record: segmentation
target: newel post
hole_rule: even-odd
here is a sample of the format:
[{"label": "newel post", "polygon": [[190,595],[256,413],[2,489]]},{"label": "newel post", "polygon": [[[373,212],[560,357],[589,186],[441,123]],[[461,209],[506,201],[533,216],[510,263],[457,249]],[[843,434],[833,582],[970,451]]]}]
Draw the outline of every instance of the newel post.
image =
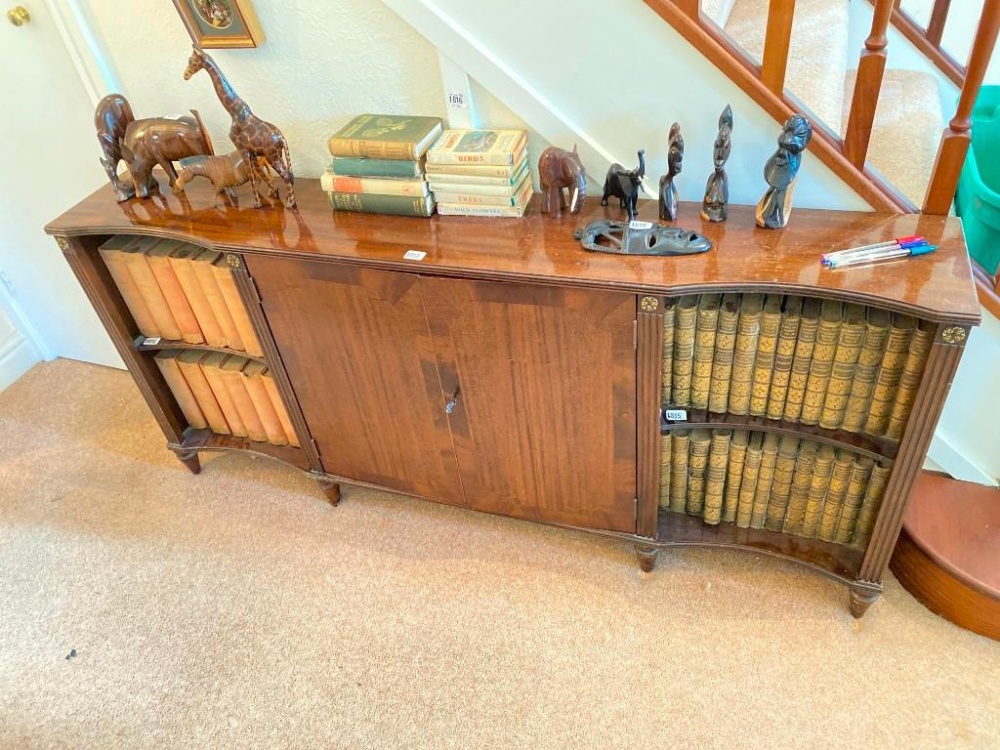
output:
[{"label": "newel post", "polygon": [[956,114],[944,131],[924,203],[923,214],[948,215],[956,191],[959,178],[971,140],[971,113],[994,49],[1000,27],[1000,0],[986,0],[971,52]]},{"label": "newel post", "polygon": [[861,55],[844,140],[844,154],[855,167],[862,170],[866,160],[887,59],[887,30],[895,0],[876,0],[871,31]]}]

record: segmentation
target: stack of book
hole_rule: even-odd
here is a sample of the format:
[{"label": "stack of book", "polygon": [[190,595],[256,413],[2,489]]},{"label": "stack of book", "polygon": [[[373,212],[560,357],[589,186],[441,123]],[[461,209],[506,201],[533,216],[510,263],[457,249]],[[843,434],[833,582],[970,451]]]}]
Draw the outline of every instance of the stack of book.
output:
[{"label": "stack of book", "polygon": [[868,457],[810,440],[754,430],[732,430],[684,429],[666,433],[662,442],[660,508],[701,518],[707,524],[734,523],[737,527],[769,530],[841,544],[864,546],[870,537],[879,512],[890,469]]},{"label": "stack of book", "polygon": [[359,115],[330,138],[328,144],[333,159],[321,180],[321,186],[328,194],[331,205],[335,210],[428,217],[434,212],[434,200],[424,174],[424,158],[428,149],[443,131],[440,118],[430,117],[387,115]]},{"label": "stack of book", "polygon": [[521,217],[532,194],[532,182],[528,163],[526,130],[446,130],[428,151],[426,169],[428,182],[437,202],[439,214],[490,217]]},{"label": "stack of book", "polygon": [[221,253],[174,240],[161,240],[132,236],[116,236],[107,241],[98,250],[141,334],[148,338],[212,346],[245,352],[257,358],[264,355],[226,260]]},{"label": "stack of book", "polygon": [[898,440],[902,437],[933,340],[932,331],[911,317],[851,303],[793,296],[750,294],[702,294],[666,301],[664,325],[663,401],[668,406],[761,417]]},{"label": "stack of book", "polygon": [[191,349],[187,350],[164,350],[157,353],[155,361],[191,427],[198,429],[210,428],[214,433],[248,438],[256,442],[266,442],[276,445],[300,445],[273,378],[265,363],[232,354]]}]

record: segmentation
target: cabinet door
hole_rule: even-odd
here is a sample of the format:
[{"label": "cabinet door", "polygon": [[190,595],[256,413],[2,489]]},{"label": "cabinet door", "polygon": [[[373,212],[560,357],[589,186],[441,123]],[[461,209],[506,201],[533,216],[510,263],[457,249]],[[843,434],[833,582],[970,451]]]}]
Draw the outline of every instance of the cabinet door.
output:
[{"label": "cabinet door", "polygon": [[320,262],[248,255],[246,262],[260,293],[263,309],[326,472],[454,504],[464,504],[435,358],[422,304],[417,276]]},{"label": "cabinet door", "polygon": [[634,533],[636,529],[636,386],[634,332],[635,296],[612,292],[563,289],[536,285],[425,278],[420,282],[438,355],[444,392],[457,395],[449,417],[468,507],[480,510],[535,520]]}]

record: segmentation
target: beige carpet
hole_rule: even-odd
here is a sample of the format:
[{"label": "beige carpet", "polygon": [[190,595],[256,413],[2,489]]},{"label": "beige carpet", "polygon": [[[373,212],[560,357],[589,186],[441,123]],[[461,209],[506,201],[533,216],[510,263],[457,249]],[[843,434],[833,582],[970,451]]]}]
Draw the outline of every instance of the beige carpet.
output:
[{"label": "beige carpet", "polygon": [[848,617],[846,589],[791,565],[753,555],[691,550],[664,555],[655,574],[641,575],[630,551],[618,543],[373,492],[348,490],[342,507],[332,510],[311,481],[285,466],[236,454],[207,458],[202,476],[191,476],[174,460],[127,374],[60,360],[39,366],[0,396],[0,748],[792,748],[995,748],[1000,746],[1000,645],[957,628],[927,612],[890,578],[886,594],[860,623]]}]

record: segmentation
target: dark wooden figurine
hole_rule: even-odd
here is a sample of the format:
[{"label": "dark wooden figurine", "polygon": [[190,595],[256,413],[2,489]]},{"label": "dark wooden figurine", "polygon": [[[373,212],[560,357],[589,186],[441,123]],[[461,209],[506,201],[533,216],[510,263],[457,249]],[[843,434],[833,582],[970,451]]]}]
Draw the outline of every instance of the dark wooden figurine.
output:
[{"label": "dark wooden figurine", "polygon": [[620,164],[614,163],[609,167],[604,184],[601,205],[607,207],[609,196],[614,196],[620,199],[620,207],[626,210],[630,221],[636,219],[638,191],[642,188],[642,180],[645,174],[644,149],[639,149],[638,154],[638,167],[632,170],[627,170]]},{"label": "dark wooden figurine", "polygon": [[180,161],[181,170],[174,188],[175,193],[181,192],[188,183],[197,177],[206,177],[213,186],[217,202],[219,195],[224,194],[235,201],[235,193],[233,189],[250,181],[250,171],[242,155],[238,150],[226,155],[202,155],[185,158]]},{"label": "dark wooden figurine", "polygon": [[759,227],[774,229],[786,227],[791,211],[791,202],[794,184],[801,162],[801,152],[807,147],[812,135],[812,126],[802,114],[795,114],[784,123],[782,131],[778,138],[778,148],[765,165],[764,175],[769,187],[757,206],[756,213],[756,222]]},{"label": "dark wooden figurine", "polygon": [[558,215],[568,207],[563,189],[571,190],[569,210],[571,214],[579,213],[582,208],[586,194],[586,173],[575,147],[572,152],[555,147],[548,147],[541,155],[538,162],[539,181],[542,191],[541,212]]},{"label": "dark wooden figurine", "polygon": [[667,173],[659,179],[659,219],[664,220],[676,221],[678,206],[678,192],[674,182],[675,177],[682,172],[684,149],[684,141],[680,131],[680,124],[675,122],[671,126],[668,138]]},{"label": "dark wooden figurine", "polygon": [[278,191],[271,179],[269,170],[273,170],[285,184],[285,205],[290,208],[296,205],[294,190],[294,176],[286,139],[278,128],[253,114],[248,104],[238,96],[214,60],[195,46],[184,73],[184,80],[188,80],[198,71],[205,70],[210,77],[218,97],[231,116],[232,124],[228,136],[242,155],[244,163],[249,166],[250,181],[255,199],[255,207],[261,207],[261,183],[268,185],[271,197],[278,197]]},{"label": "dark wooden figurine", "polygon": [[731,136],[733,124],[733,118],[731,106],[727,105],[720,116],[719,123],[719,130],[715,141],[713,155],[714,171],[708,179],[701,211],[701,219],[712,222],[721,222],[726,220],[728,213],[727,208],[729,196],[728,187],[728,177],[725,171],[725,165],[731,151]]},{"label": "dark wooden figurine", "polygon": [[[158,184],[151,170],[158,164],[167,174],[172,187],[178,177],[172,162],[186,157],[213,153],[212,143],[197,112],[177,118],[161,117],[136,120],[129,103],[122,94],[110,94],[100,101],[95,112],[95,128],[104,156],[101,160],[119,202],[137,196],[145,198],[158,190]],[[131,184],[122,180],[117,171],[119,161],[125,161],[129,168]]]}]

